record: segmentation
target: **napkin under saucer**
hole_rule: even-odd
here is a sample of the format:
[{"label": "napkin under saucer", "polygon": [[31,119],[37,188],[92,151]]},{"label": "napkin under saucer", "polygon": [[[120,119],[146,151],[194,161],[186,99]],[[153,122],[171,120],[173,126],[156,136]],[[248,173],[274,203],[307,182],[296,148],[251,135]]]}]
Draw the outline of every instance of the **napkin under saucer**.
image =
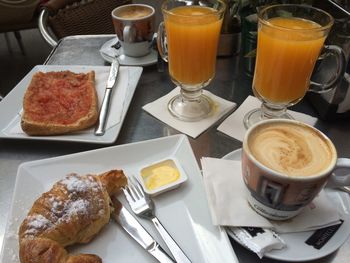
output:
[{"label": "napkin under saucer", "polygon": [[177,87],[169,93],[162,97],[154,101],[143,106],[143,109],[158,119],[179,131],[192,137],[193,138],[197,137],[223,117],[226,114],[232,110],[236,105],[234,102],[228,101],[217,96],[206,90],[203,90],[203,94],[209,97],[213,100],[215,104],[214,109],[214,113],[210,116],[202,120],[194,122],[190,122],[182,121],[178,119],[171,115],[168,109],[168,101],[175,96],[180,93],[180,89],[181,88]]},{"label": "napkin under saucer", "polygon": [[[261,108],[261,101],[255,97],[249,95],[244,102],[238,107],[239,108],[224,120],[220,125],[217,130],[229,136],[239,140],[243,142],[244,135],[247,129],[244,127],[243,120],[244,116],[250,111],[256,108]],[[289,110],[286,111],[291,115],[297,120],[301,121],[310,125],[314,126],[317,120],[317,118],[301,113]]]},{"label": "napkin under saucer", "polygon": [[203,157],[201,161],[203,173],[203,178],[213,223],[215,225],[243,227],[259,227],[272,229],[279,233],[289,233],[313,230],[340,223],[341,216],[338,211],[328,199],[326,195],[322,190],[312,203],[303,210],[300,214],[293,218],[285,221],[276,221],[270,220],[258,214],[249,206],[246,196],[248,192],[244,184],[241,174],[241,162],[237,161],[213,158]]}]

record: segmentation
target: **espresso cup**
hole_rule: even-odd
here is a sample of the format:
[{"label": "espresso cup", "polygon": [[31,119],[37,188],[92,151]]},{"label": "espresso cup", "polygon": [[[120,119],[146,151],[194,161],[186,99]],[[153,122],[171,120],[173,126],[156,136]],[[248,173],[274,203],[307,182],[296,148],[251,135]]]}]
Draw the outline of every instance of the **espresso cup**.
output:
[{"label": "espresso cup", "polygon": [[151,6],[143,4],[130,4],[126,5],[120,6],[113,10],[111,14],[114,27],[117,36],[121,44],[123,50],[123,54],[127,56],[134,57],[141,57],[146,55],[151,52],[151,46],[153,38],[155,27],[155,9]]},{"label": "espresso cup", "polygon": [[249,128],[243,140],[242,161],[242,173],[244,182],[248,190],[248,202],[256,212],[267,218],[275,220],[285,220],[293,217],[300,213],[304,207],[311,202],[327,183],[333,186],[350,185],[350,175],[339,175],[335,173],[337,168],[350,168],[350,159],[337,158],[337,152],[334,145],[328,137],[316,128],[294,120],[280,119],[263,121]]}]

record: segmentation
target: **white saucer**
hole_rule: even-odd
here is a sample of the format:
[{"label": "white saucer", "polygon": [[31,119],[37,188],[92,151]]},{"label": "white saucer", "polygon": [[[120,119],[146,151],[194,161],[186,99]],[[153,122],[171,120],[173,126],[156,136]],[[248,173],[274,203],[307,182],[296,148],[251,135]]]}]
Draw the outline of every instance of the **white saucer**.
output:
[{"label": "white saucer", "polygon": [[119,56],[118,59],[121,65],[132,66],[146,66],[154,64],[157,62],[158,56],[157,51],[153,49],[151,51],[148,55],[141,57],[130,57],[123,54],[123,48],[116,49],[112,46],[116,44],[118,42],[118,38],[114,37],[108,41],[103,44],[99,51],[101,55],[106,61],[111,63],[113,59],[115,56]]},{"label": "white saucer", "polygon": [[[348,194],[344,192],[333,189],[325,188],[325,191],[327,195],[337,208],[340,213],[344,214],[345,220],[338,230],[335,233],[320,249],[317,249],[312,246],[306,244],[305,241],[316,231],[308,231],[296,233],[292,233],[278,234],[286,243],[286,248],[279,250],[273,250],[265,254],[264,257],[285,261],[305,261],[318,259],[330,254],[339,248],[348,239],[350,232],[350,198]],[[223,159],[241,161],[241,148],[224,156]],[[228,231],[226,232],[237,242],[244,246],[239,240]]]}]

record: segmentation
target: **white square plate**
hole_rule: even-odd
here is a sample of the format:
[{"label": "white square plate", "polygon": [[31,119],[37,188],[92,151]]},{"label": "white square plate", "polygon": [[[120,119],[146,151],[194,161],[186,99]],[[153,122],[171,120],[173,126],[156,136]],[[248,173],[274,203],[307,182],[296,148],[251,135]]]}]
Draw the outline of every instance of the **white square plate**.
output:
[{"label": "white square plate", "polygon": [[[18,238],[17,234],[19,226],[35,200],[44,192],[49,190],[54,183],[69,173],[76,172],[80,174],[91,173],[100,173],[107,170],[119,168],[124,170],[125,174],[130,175],[136,174],[145,165],[167,158],[171,158],[178,161],[188,176],[188,180],[178,188],[153,198],[156,209],[156,214],[165,227],[192,261],[202,263],[208,262],[233,263],[238,261],[226,233],[223,229],[212,224],[201,174],[187,137],[183,135],[176,135],[152,140],[116,146],[48,159],[24,163],[19,167],[15,187],[12,203],[9,215],[4,238],[2,263],[18,262]],[[102,259],[104,263],[125,262],[155,262],[157,261],[144,250],[112,220],[88,245],[74,246],[68,250],[73,253],[81,252],[98,254]],[[167,251],[166,247],[150,222],[143,219],[137,218],[139,222],[143,225],[162,246]],[[130,210],[121,194],[119,198],[129,211]]]},{"label": "white square plate", "polygon": [[[123,102],[123,107],[121,117],[119,123],[109,128],[103,136],[95,136],[93,132],[93,128],[89,129],[89,132],[84,132],[68,134],[56,136],[31,136],[27,135],[23,132],[12,132],[16,126],[18,126],[21,119],[20,114],[22,110],[23,97],[34,73],[40,71],[44,72],[69,70],[73,72],[81,72],[85,73],[94,69],[96,78],[96,90],[104,90],[106,85],[110,66],[87,66],[55,65],[38,65],[33,68],[16,86],[0,103],[0,138],[36,140],[65,141],[71,141],[102,144],[111,144],[116,140],[121,128],[129,106],[131,102],[133,95],[142,72],[142,67],[125,67],[119,72],[129,75],[126,77],[128,86],[126,92],[123,93],[123,96],[113,96],[118,99],[111,103],[119,103]],[[118,86],[116,86],[115,92],[118,92]]]}]

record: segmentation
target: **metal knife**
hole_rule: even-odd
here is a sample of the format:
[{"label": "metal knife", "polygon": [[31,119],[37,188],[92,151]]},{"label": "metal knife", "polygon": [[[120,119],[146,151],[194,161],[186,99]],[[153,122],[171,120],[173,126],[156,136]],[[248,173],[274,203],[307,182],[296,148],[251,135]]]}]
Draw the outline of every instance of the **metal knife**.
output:
[{"label": "metal knife", "polygon": [[161,263],[174,263],[173,259],[166,253],[154,239],[144,228],[134,217],[120,202],[116,197],[112,197],[112,200],[114,208],[113,217],[126,232],[140,245],[149,253],[154,257]]},{"label": "metal knife", "polygon": [[114,58],[112,62],[107,83],[105,92],[100,111],[99,116],[98,125],[95,130],[95,135],[100,136],[104,135],[105,131],[105,128],[108,116],[113,87],[114,87],[118,76],[119,70],[119,62],[117,58]]}]

